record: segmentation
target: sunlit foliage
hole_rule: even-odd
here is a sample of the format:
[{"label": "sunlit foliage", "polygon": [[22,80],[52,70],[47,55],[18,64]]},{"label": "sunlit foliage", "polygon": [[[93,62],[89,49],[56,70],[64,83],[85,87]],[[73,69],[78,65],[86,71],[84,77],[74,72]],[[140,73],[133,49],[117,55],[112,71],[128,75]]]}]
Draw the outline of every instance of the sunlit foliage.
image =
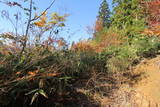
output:
[{"label": "sunlit foliage", "polygon": [[71,49],[75,51],[82,52],[86,52],[86,51],[90,52],[94,51],[94,47],[92,46],[91,41],[88,41],[84,40],[82,41],[81,41],[77,43],[72,45]]},{"label": "sunlit foliage", "polygon": [[102,31],[104,27],[103,26],[103,21],[100,19],[98,19],[95,24],[95,29],[94,29],[96,34],[96,32],[98,32]]},{"label": "sunlit foliage", "polygon": [[[46,13],[41,13],[43,14],[38,21],[34,22],[34,24],[38,27],[42,28],[46,30],[50,30],[52,28],[56,26],[60,27],[64,27],[65,26],[64,22],[66,19],[66,17],[67,15],[60,16],[56,13],[52,13],[51,15],[47,17],[47,13],[45,12]],[[35,19],[37,16],[38,15],[35,15]]]},{"label": "sunlit foliage", "polygon": [[149,1],[141,0],[142,5],[145,9],[144,14],[146,14],[147,18],[148,25],[151,27],[153,27],[159,25],[160,25],[160,1],[158,0],[151,0]]},{"label": "sunlit foliage", "polygon": [[[11,1],[3,2],[8,5],[8,6],[22,8],[25,13],[27,13],[28,22],[25,34],[10,32],[3,32],[0,36],[0,106],[4,107],[16,105],[33,106],[67,106],[74,104],[76,106],[86,103],[86,100],[82,103],[84,99],[97,101],[99,105],[99,98],[105,97],[109,94],[112,94],[113,90],[119,89],[122,84],[132,80],[134,78],[130,77],[135,73],[131,72],[133,66],[137,65],[143,58],[149,58],[154,57],[158,54],[160,54],[160,41],[159,8],[160,1],[126,0],[113,0],[114,7],[113,8],[113,12],[110,18],[106,1],[102,2],[99,15],[92,30],[93,36],[87,40],[80,40],[79,42],[71,44],[61,36],[61,31],[64,31],[67,14],[61,15],[58,13],[53,12],[51,14],[46,10],[41,13],[36,13],[32,18],[32,9],[36,10],[33,4],[32,0],[24,0],[24,2],[30,3],[30,9],[22,7],[22,5],[16,2],[9,2]],[[87,103],[85,107],[89,107]],[[84,96],[82,99],[79,97]],[[94,96],[98,95],[98,97]]]}]

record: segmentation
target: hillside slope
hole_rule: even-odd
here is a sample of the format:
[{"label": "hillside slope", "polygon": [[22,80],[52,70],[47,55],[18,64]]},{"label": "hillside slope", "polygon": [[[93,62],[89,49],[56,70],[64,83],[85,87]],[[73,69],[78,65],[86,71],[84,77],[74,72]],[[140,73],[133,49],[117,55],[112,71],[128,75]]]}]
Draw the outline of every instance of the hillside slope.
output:
[{"label": "hillside slope", "polygon": [[134,68],[132,72],[137,73],[137,74],[140,73],[142,74],[141,79],[143,79],[133,85],[127,85],[129,84],[122,85],[120,89],[113,95],[114,99],[115,100],[110,103],[104,104],[106,103],[104,101],[102,105],[105,107],[160,107],[160,70],[160,56],[157,56],[157,57],[150,59],[145,59],[139,64]]},{"label": "hillside slope", "polygon": [[[141,64],[136,67],[135,72],[144,72],[144,74],[146,78],[145,78],[136,85],[134,86],[135,90],[141,94],[141,95],[146,96],[146,99],[149,100],[148,102],[148,107],[150,106],[153,107],[153,106],[158,107],[158,103],[160,107],[160,84],[159,86],[160,82],[160,56],[157,57],[149,60],[147,59],[143,61],[142,62]],[[142,103],[147,103],[147,102],[143,101],[145,102],[142,101]]]}]

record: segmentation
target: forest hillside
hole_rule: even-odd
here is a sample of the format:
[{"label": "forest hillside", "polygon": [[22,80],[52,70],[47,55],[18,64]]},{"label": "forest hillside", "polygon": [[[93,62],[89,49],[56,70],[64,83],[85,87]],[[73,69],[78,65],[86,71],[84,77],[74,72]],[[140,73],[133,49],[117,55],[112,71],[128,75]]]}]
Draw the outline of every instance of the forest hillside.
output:
[{"label": "forest hillside", "polygon": [[160,1],[156,0],[112,0],[112,9],[109,8],[108,0],[102,0],[94,26],[92,26],[88,29],[92,38],[80,40],[77,42],[70,43],[68,38],[67,40],[61,32],[68,32],[65,30],[67,19],[70,14],[62,14],[49,11],[53,6],[57,0],[51,0],[50,4],[41,12],[37,11],[39,5],[33,0],[24,0],[20,1],[14,0],[0,0],[0,5],[5,5],[9,10],[13,12],[13,8],[21,11],[11,14],[5,9],[1,10],[1,17],[12,24],[13,30],[9,31],[0,32],[0,107],[159,107],[160,105],[160,86],[159,88],[160,65]]}]

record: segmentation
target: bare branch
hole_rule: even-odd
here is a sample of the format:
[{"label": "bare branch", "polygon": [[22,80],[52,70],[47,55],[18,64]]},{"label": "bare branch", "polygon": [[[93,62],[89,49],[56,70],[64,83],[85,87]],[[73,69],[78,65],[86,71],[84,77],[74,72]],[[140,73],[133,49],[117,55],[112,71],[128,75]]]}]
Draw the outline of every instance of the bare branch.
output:
[{"label": "bare branch", "polygon": [[30,26],[32,14],[32,10],[33,4],[32,0],[30,0],[30,6],[29,13],[29,17],[26,30],[25,35],[25,40],[23,44],[22,50],[21,50],[20,54],[21,56],[24,51],[27,44],[27,38]]},{"label": "bare branch", "polygon": [[49,6],[44,10],[42,14],[32,19],[31,18],[31,22],[37,20],[38,19],[45,14],[45,11],[46,13],[48,9],[49,10],[55,2],[57,0],[53,0]]}]

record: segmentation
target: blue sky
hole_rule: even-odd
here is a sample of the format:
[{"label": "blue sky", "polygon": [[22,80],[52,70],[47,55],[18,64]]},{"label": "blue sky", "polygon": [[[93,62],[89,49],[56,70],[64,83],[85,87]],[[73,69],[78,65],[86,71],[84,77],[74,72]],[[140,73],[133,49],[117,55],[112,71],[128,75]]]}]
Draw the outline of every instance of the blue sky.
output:
[{"label": "blue sky", "polygon": [[[87,28],[85,27],[89,26],[93,26],[96,20],[96,15],[97,17],[99,7],[102,0],[57,0],[56,2],[50,10],[50,12],[57,12],[63,14],[63,13],[67,13],[70,15],[67,19],[66,24],[67,29],[71,29],[69,31],[69,33],[64,32],[63,31],[62,36],[66,38],[69,36],[70,36],[70,41],[77,41],[81,39],[86,39],[92,36],[93,35],[90,35],[86,32]],[[45,9],[50,3],[53,0],[35,0],[37,7],[39,7],[39,11],[41,11]],[[0,32],[4,31],[8,31],[11,30],[11,25],[8,23],[5,22],[7,21],[1,18],[0,19]],[[20,10],[14,9],[15,8],[10,9],[4,5],[0,4],[0,11],[7,9],[12,13],[19,11]],[[111,7],[111,0],[107,0],[110,5]],[[16,0],[19,1],[21,0]]]}]

